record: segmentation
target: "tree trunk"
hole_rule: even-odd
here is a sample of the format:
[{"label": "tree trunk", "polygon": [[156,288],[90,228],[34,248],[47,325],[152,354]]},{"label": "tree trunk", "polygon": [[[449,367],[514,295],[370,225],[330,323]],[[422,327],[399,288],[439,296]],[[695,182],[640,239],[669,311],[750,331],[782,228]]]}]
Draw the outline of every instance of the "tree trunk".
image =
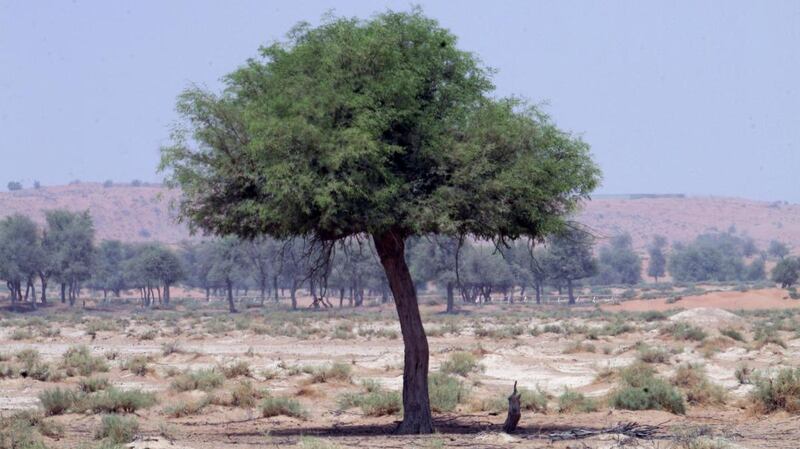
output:
[{"label": "tree trunk", "polygon": [[66,302],[66,283],[62,282],[61,285],[61,300],[62,304]]},{"label": "tree trunk", "polygon": [[227,298],[229,305],[229,312],[232,313],[236,313],[237,311],[235,307],[233,296],[233,288],[232,281],[228,280],[226,283],[227,287]]},{"label": "tree trunk", "polygon": [[165,283],[163,291],[164,304],[169,305],[170,301],[170,284]]},{"label": "tree trunk", "polygon": [[290,290],[290,296],[291,300],[292,310],[296,310],[297,308],[297,301],[296,294],[297,288],[296,281],[292,279],[292,284]]},{"label": "tree trunk", "polygon": [[569,304],[575,304],[575,300],[572,281],[571,279],[567,281]]},{"label": "tree trunk", "polygon": [[454,306],[454,286],[452,282],[448,282],[446,285],[447,299],[446,313],[455,313]]},{"label": "tree trunk", "polygon": [[279,302],[279,293],[278,280],[278,276],[276,275],[277,276],[273,276],[273,284],[274,298],[274,302],[277,303]]},{"label": "tree trunk", "polygon": [[47,281],[46,277],[42,276],[40,276],[41,284],[41,303],[44,305],[48,304],[47,303],[46,295]]},{"label": "tree trunk", "polygon": [[429,348],[420,314],[415,289],[404,255],[405,248],[403,235],[395,230],[390,230],[379,235],[373,236],[376,250],[386,273],[396,306],[404,342],[403,406],[404,410],[403,419],[397,429],[398,434],[429,434],[433,432],[433,423],[429,400],[428,385]]},{"label": "tree trunk", "polygon": [[542,288],[541,284],[536,284],[535,288],[536,304],[541,304],[541,294]]}]

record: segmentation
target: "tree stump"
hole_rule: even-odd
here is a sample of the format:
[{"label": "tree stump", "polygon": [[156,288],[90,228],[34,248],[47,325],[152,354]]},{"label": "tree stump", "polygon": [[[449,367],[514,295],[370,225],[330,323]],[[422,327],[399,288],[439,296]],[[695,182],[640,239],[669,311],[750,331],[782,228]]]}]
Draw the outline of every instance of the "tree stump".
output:
[{"label": "tree stump", "polygon": [[521,394],[517,392],[517,382],[515,381],[512,394],[508,398],[508,402],[509,404],[507,417],[503,427],[503,431],[510,434],[516,430],[518,423],[521,417],[520,402]]}]

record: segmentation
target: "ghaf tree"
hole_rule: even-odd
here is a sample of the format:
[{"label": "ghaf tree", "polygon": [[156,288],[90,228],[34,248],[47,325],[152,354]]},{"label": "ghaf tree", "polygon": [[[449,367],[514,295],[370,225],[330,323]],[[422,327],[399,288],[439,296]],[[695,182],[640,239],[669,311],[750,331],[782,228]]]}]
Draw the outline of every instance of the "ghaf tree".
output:
[{"label": "ghaf tree", "polygon": [[429,433],[433,431],[427,384],[429,350],[418,307],[414,286],[405,258],[405,242],[408,237],[434,234],[503,240],[526,236],[537,239],[561,227],[565,218],[597,185],[599,173],[584,142],[556,128],[544,114],[516,100],[493,98],[489,71],[470,53],[457,49],[455,36],[416,9],[409,13],[388,12],[367,20],[330,18],[317,28],[301,23],[290,32],[286,41],[261,48],[260,55],[226,77],[226,88],[219,94],[191,88],[180,96],[177,109],[185,120],[174,136],[174,143],[162,152],[162,169],[169,171],[171,184],[181,186],[180,214],[195,229],[250,238],[266,235],[281,239],[302,236],[329,242],[360,234],[371,237],[394,296],[404,342],[403,420],[398,433]]}]

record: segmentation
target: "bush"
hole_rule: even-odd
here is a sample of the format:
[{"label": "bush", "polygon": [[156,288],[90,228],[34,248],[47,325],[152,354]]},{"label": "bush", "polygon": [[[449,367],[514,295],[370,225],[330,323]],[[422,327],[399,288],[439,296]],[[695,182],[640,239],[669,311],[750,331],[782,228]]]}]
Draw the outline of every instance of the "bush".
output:
[{"label": "bush", "polygon": [[104,415],[101,420],[101,424],[95,436],[98,439],[106,439],[109,443],[116,444],[123,444],[131,442],[139,428],[137,419],[134,417],[115,415]]},{"label": "bush", "polygon": [[566,388],[563,393],[558,398],[558,413],[573,413],[577,412],[582,413],[597,411],[597,405],[595,401],[590,398],[585,397],[583,394]]},{"label": "bush", "polygon": [[739,365],[736,369],[734,373],[735,377],[738,381],[740,385],[750,384],[752,380],[751,377],[753,373],[751,368],[745,365]]},{"label": "bush", "polygon": [[791,413],[796,414],[800,413],[800,368],[783,368],[774,377],[768,378],[761,376],[757,376],[755,380],[755,387],[750,394],[750,399],[758,412],[765,413],[770,413],[774,411],[781,410]]},{"label": "bush", "polygon": [[744,342],[745,338],[742,333],[738,330],[733,328],[725,328],[720,330],[721,335],[725,336],[739,342]]},{"label": "bush", "polygon": [[239,407],[249,408],[254,406],[259,395],[259,394],[255,389],[250,381],[243,381],[235,384],[231,390],[231,405]]},{"label": "bush", "polygon": [[787,347],[786,343],[782,340],[778,334],[778,329],[773,326],[757,326],[754,332],[754,339],[753,344],[755,348],[759,349],[771,343],[779,346],[783,348]]},{"label": "bush", "polygon": [[64,353],[61,365],[66,371],[67,375],[75,375],[76,372],[83,376],[88,376],[95,372],[106,372],[109,368],[104,358],[92,356],[88,347],[81,345],[71,347]]},{"label": "bush", "polygon": [[314,383],[323,383],[333,381],[344,381],[349,382],[351,377],[352,368],[349,364],[337,362],[329,366],[325,367],[317,367],[311,369],[312,381]]},{"label": "bush", "polygon": [[94,413],[132,413],[140,409],[148,408],[157,402],[154,394],[137,389],[129,390],[119,390],[115,388],[110,388],[101,392],[90,395],[84,398],[81,402],[81,407]]},{"label": "bush", "polygon": [[206,395],[201,399],[193,402],[181,401],[164,409],[165,414],[172,417],[177,418],[198,414],[203,409],[211,403],[210,397]]},{"label": "bush", "polygon": [[520,405],[522,410],[525,410],[543,413],[547,413],[548,397],[547,393],[537,388],[537,390],[530,390],[526,388],[519,388],[518,393],[520,396]]},{"label": "bush", "polygon": [[667,315],[665,313],[658,311],[647,311],[640,314],[640,318],[645,321],[648,322],[658,321],[662,321],[667,319]]},{"label": "bush", "polygon": [[567,346],[562,352],[565,354],[571,354],[585,352],[592,353],[596,352],[596,347],[592,344],[579,341],[575,341]]},{"label": "bush", "polygon": [[162,350],[162,355],[167,356],[173,354],[180,353],[184,352],[180,346],[177,342],[168,342],[161,345]]},{"label": "bush", "polygon": [[29,412],[23,411],[10,416],[0,416],[0,448],[7,449],[47,449],[35,427],[40,426],[44,421],[38,416]]},{"label": "bush", "polygon": [[666,349],[657,347],[653,347],[646,345],[640,345],[638,351],[639,351],[638,358],[641,361],[645,363],[666,363],[669,361],[670,355]]},{"label": "bush", "polygon": [[210,391],[222,386],[224,382],[224,375],[213,369],[202,369],[195,371],[187,371],[172,380],[171,387],[177,391],[186,391],[195,390]]},{"label": "bush", "polygon": [[655,377],[655,371],[648,366],[639,363],[626,368],[620,372],[621,384],[611,396],[610,401],[611,406],[619,409],[636,410],[663,410],[678,414],[685,414],[685,404],[682,396],[674,387],[662,379]]},{"label": "bush", "polygon": [[261,401],[259,407],[263,417],[285,416],[303,419],[307,418],[307,413],[302,407],[299,402],[293,399],[284,397],[267,397]]},{"label": "bush", "polygon": [[223,367],[222,370],[223,373],[226,378],[230,379],[238,377],[250,377],[252,374],[249,364],[245,361],[241,360],[230,365]]},{"label": "bush", "polygon": [[429,394],[431,407],[434,412],[446,412],[453,411],[459,403],[464,402],[468,395],[468,390],[461,381],[456,378],[446,374],[437,372],[430,375],[428,380]]},{"label": "bush", "polygon": [[108,378],[98,377],[92,377],[90,378],[86,378],[80,379],[79,384],[79,388],[81,392],[88,393],[92,393],[103,390],[107,389],[110,385]]},{"label": "bush", "polygon": [[707,335],[703,329],[685,322],[677,322],[668,327],[662,329],[662,333],[670,335],[679,340],[684,340],[703,341]]},{"label": "bush", "polygon": [[378,416],[393,415],[399,412],[402,407],[402,401],[399,393],[395,391],[387,391],[382,388],[380,384],[374,381],[367,380],[362,382],[365,392],[347,393],[341,396],[338,401],[338,405],[341,410],[356,407],[360,408],[362,412],[365,416]]},{"label": "bush", "polygon": [[45,415],[50,416],[63,414],[75,405],[76,396],[74,392],[69,390],[56,387],[47,389],[46,389],[39,394],[38,397],[44,411]]},{"label": "bush", "polygon": [[691,404],[700,405],[721,405],[725,403],[726,396],[726,392],[724,388],[711,382],[707,377],[704,370],[701,366],[692,364],[684,364],[679,366],[671,380],[672,384],[681,388],[686,392],[686,401]]},{"label": "bush", "polygon": [[137,355],[125,361],[121,366],[121,368],[139,376],[145,376],[150,370],[148,366],[150,360],[147,356]]},{"label": "bush", "polygon": [[470,373],[482,371],[485,368],[477,362],[475,355],[469,352],[454,352],[441,364],[440,371],[446,374],[456,374],[465,377]]}]

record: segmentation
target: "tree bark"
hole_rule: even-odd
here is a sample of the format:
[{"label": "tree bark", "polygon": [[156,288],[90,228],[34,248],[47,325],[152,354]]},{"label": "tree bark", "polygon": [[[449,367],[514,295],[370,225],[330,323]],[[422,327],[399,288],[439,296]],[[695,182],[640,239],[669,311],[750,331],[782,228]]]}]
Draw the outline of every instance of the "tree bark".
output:
[{"label": "tree bark", "polygon": [[572,281],[571,279],[567,281],[568,293],[568,299],[569,297],[568,303],[571,304],[575,304],[575,300]]},{"label": "tree bark", "polygon": [[454,313],[454,286],[452,282],[447,282],[446,287],[447,296],[447,300],[446,313]]},{"label": "tree bark", "polygon": [[433,423],[429,400],[428,385],[429,348],[420,314],[414,284],[405,260],[404,235],[396,230],[390,230],[373,237],[375,247],[385,271],[394,299],[401,327],[404,343],[403,405],[404,409],[403,419],[396,431],[400,434],[428,434],[433,432]]},{"label": "tree bark", "polygon": [[41,303],[46,306],[47,302],[46,295],[47,281],[46,277],[40,275],[41,285]]},{"label": "tree bark", "polygon": [[233,288],[232,281],[228,280],[226,283],[227,289],[227,298],[229,305],[229,312],[232,313],[236,313],[237,311],[235,307],[233,296]]},{"label": "tree bark", "polygon": [[297,287],[297,283],[293,278],[292,283],[290,290],[290,294],[292,310],[297,310],[297,300],[296,295]]}]

